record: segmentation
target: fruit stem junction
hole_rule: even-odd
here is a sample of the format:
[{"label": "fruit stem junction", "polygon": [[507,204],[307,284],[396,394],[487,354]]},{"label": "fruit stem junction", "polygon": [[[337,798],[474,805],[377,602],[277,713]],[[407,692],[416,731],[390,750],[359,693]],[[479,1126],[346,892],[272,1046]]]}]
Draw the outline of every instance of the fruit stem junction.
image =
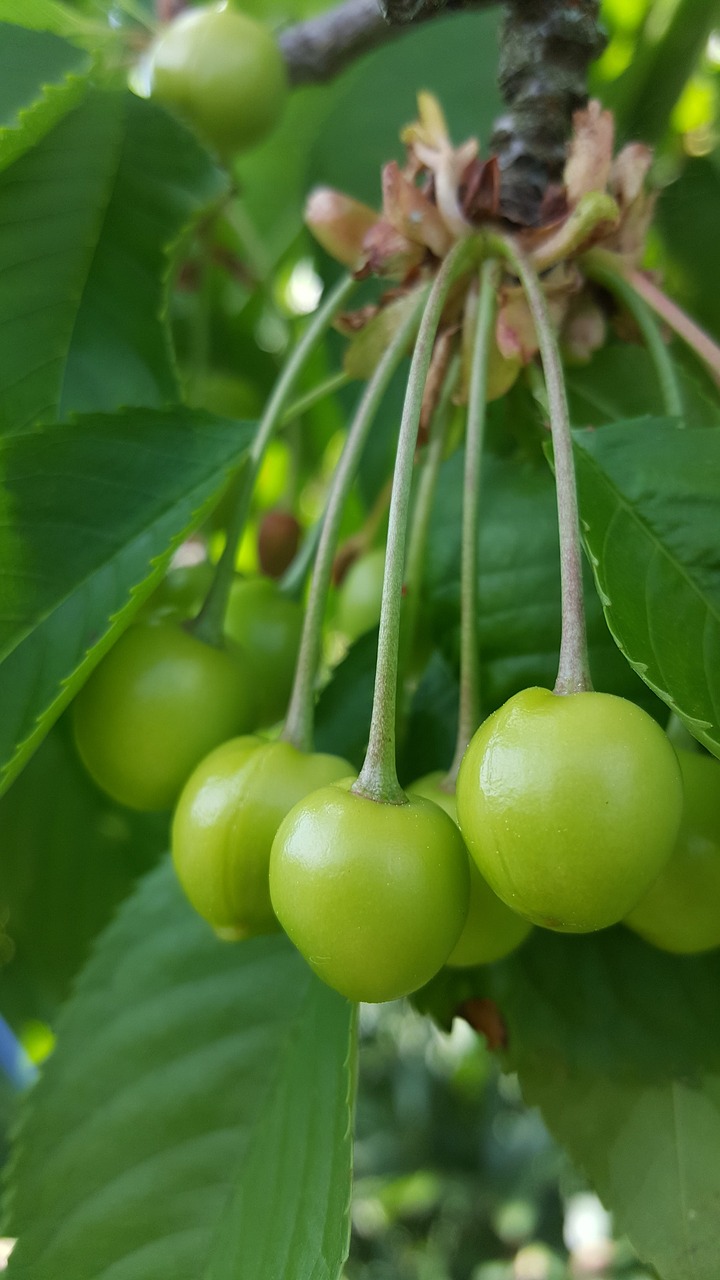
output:
[{"label": "fruit stem junction", "polygon": [[408,802],[396,776],[396,727],[400,616],[407,530],[414,459],[425,385],[429,370],[436,334],[449,293],[457,277],[482,251],[482,240],[474,237],[459,240],[446,256],[436,276],[422,318],[410,370],[401,420],[389,513],[389,524],[380,620],[379,642],[372,715],[367,753],[358,779],[353,788],[355,793],[383,803],[401,804]]},{"label": "fruit stem junction", "polygon": [[547,391],[555,471],[560,551],[562,610],[562,624],[559,666],[554,692],[561,695],[592,690],[588,658],[584,602],[581,543],[577,491],[569,413],[560,352],[540,280],[525,254],[509,236],[496,237],[504,247],[505,255],[521,282],[535,325]]}]

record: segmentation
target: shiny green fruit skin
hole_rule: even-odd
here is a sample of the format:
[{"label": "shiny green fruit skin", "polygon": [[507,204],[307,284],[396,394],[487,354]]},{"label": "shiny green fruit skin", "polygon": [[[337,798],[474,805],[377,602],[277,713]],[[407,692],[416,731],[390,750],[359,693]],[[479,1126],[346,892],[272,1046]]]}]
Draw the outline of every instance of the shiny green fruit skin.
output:
[{"label": "shiny green fruit skin", "polygon": [[591,692],[557,696],[542,688],[529,688],[511,698],[480,727],[467,750],[458,776],[457,795],[459,823],[472,857],[493,890],[507,905],[533,923],[562,932],[590,932],[620,921],[643,896],[671,854],[679,827],[682,809],[682,783],[676,754],[659,725],[635,704],[612,695]]},{"label": "shiny green fruit skin", "polygon": [[231,591],[225,623],[226,636],[242,650],[251,672],[251,679],[256,701],[256,725],[272,725],[285,714],[292,686],[303,621],[303,612],[300,604],[284,595],[270,579],[258,578],[234,581]]},{"label": "shiny green fruit skin", "polygon": [[338,590],[335,625],[351,642],[378,625],[380,616],[384,573],[385,551],[379,548],[360,557],[351,565]]},{"label": "shiny green fruit skin", "polygon": [[82,760],[95,782],[115,800],[137,810],[161,810],[171,807],[192,769],[211,749],[229,737],[252,727],[252,693],[247,674],[236,654],[204,644],[182,628],[169,622],[137,624],[129,628],[99,665],[75,700],[73,711],[75,741]]},{"label": "shiny green fruit skin", "polygon": [[381,804],[351,792],[348,784],[324,787],[296,806],[283,821],[273,844],[270,868],[271,900],[280,923],[317,975],[340,993],[355,1001],[380,1002],[398,998],[424,985],[446,961],[460,935],[468,911],[469,879],[467,855],[457,827],[440,808],[422,797],[410,797],[406,805]]},{"label": "shiny green fruit skin", "polygon": [[295,804],[316,789],[352,773],[352,765],[338,757],[319,753],[306,755],[283,741],[261,743],[258,738],[244,737],[224,743],[202,761],[183,788],[173,820],[172,852],[176,873],[191,904],[217,931],[226,936],[242,937],[278,929],[270,901],[268,870],[272,842],[282,819]]},{"label": "shiny green fruit skin", "polygon": [[693,954],[720,947],[720,762],[709,756],[681,749],[677,752],[683,779],[684,795],[683,817],[674,851],[647,894],[625,920],[626,924],[647,941],[664,950],[678,954]]},{"label": "shiny green fruit skin", "polygon": [[[532,925],[507,907],[489,887],[472,860],[468,857],[470,876],[470,898],[467,918],[458,942],[446,962],[447,966],[461,968],[491,963],[508,955],[520,945],[531,931]],[[457,823],[457,805],[455,796],[440,786],[444,775],[439,772],[430,774],[416,781],[408,789],[409,793],[423,796],[437,804]]]},{"label": "shiny green fruit skin", "polygon": [[223,157],[250,148],[263,139],[279,122],[288,93],[286,67],[277,43],[266,27],[232,8],[211,6],[182,12],[158,37],[151,58],[151,93],[158,101],[178,111]]}]

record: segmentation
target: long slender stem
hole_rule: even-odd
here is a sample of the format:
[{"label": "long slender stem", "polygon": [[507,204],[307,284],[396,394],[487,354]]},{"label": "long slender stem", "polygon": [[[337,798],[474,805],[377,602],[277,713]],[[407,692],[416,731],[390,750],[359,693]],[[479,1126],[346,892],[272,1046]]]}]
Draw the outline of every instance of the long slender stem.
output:
[{"label": "long slender stem", "polygon": [[381,609],[378,654],[372,716],[367,753],[358,779],[353,788],[355,792],[380,802],[400,804],[407,802],[397,778],[395,749],[400,616],[406,537],[414,458],[425,384],[430,364],[435,337],[449,292],[460,270],[471,263],[473,254],[479,255],[481,242],[477,239],[458,241],[444,260],[435,279],[421,323],[410,370],[401,422],[390,506],[387,548]]},{"label": "long slender stem", "polygon": [[419,475],[410,524],[404,581],[404,598],[401,631],[400,677],[399,682],[401,686],[414,650],[430,521],[438,476],[447,438],[452,396],[454,392],[460,368],[460,357],[455,355],[449,364],[431,423],[428,441]]},{"label": "long slender stem", "polygon": [[633,287],[655,312],[705,363],[716,381],[720,383],[720,346],[670,298],[639,270],[632,270],[628,276]]},{"label": "long slender stem", "polygon": [[371,426],[391,378],[407,350],[417,328],[420,312],[427,299],[427,289],[422,289],[416,305],[393,336],[364,391],[349,430],[341,457],[335,472],[326,505],[305,615],[301,640],[288,712],[282,736],[299,750],[311,752],[313,740],[314,691],[321,650],[323,617],[332,573],[333,561],[343,510]]},{"label": "long slender stem", "polygon": [[303,414],[323,399],[346,386],[351,380],[350,375],[343,370],[334,373],[298,398],[292,402],[282,415],[281,425],[286,425]]},{"label": "long slender stem", "polygon": [[279,423],[298,376],[312,352],[355,287],[352,277],[347,276],[342,278],[315,314],[291,354],[276,383],[258,427],[240,478],[236,504],[226,533],[226,543],[205,602],[193,625],[193,630],[198,637],[213,645],[221,642],[226,607],[234,573],[236,550],[247,520],[252,493],[259,469],[272,436]]},{"label": "long slender stem", "polygon": [[634,287],[621,275],[613,271],[588,255],[588,276],[605,288],[630,312],[639,327],[655,367],[665,409],[669,416],[683,416],[682,394],[674,366],[653,313]]},{"label": "long slender stem", "polygon": [[488,354],[493,331],[498,270],[496,261],[491,259],[483,264],[480,275],[478,313],[473,348],[467,419],[463,489],[461,568],[460,693],[458,728],[453,762],[443,785],[449,790],[454,789],[462,759],[479,722],[480,712],[480,670],[478,640],[478,539],[481,472],[486,415]]},{"label": "long slender stem", "polygon": [[584,603],[581,544],[577,492],[569,414],[559,349],[540,281],[524,254],[510,237],[502,237],[505,253],[522,284],[536,329],[547,390],[554,457],[560,550],[562,606],[562,628],[559,667],[554,692],[563,695],[592,689],[588,659]]}]

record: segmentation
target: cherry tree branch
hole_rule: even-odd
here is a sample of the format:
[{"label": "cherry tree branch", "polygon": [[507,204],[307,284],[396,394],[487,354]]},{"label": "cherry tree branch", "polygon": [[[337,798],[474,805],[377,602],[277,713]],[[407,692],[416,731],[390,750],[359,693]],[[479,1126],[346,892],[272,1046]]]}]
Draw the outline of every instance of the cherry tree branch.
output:
[{"label": "cherry tree branch", "polygon": [[290,81],[294,86],[328,81],[359,57],[396,38],[404,32],[411,22],[414,26],[449,11],[489,8],[494,0],[450,0],[446,3],[429,0],[384,0],[382,7],[378,0],[344,0],[344,2],[314,17],[292,25],[279,33],[278,41],[288,67]]}]

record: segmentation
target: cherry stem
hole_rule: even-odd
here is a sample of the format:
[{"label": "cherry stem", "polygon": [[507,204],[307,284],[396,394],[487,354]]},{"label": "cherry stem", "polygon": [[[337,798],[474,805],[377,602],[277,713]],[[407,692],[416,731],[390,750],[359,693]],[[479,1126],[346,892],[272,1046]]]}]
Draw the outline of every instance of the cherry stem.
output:
[{"label": "cherry stem", "polygon": [[653,313],[632,284],[622,275],[608,267],[589,253],[585,262],[588,277],[610,292],[625,307],[637,323],[655,367],[665,410],[669,416],[678,417],[683,416],[683,401],[679,383],[673,363]]},{"label": "cherry stem", "polygon": [[451,360],[444,379],[436,407],[431,420],[429,436],[419,475],[416,498],[412,509],[406,561],[400,653],[400,675],[399,682],[402,687],[404,673],[411,662],[414,649],[425,566],[425,559],[431,514],[437,481],[447,439],[452,395],[455,389],[460,369],[460,358],[456,355]]},{"label": "cherry stem", "polygon": [[296,400],[284,411],[281,421],[281,425],[287,425],[313,407],[328,396],[345,387],[351,380],[351,376],[342,369],[329,376]]},{"label": "cherry stem", "polygon": [[237,547],[246,524],[253,490],[267,447],[279,423],[296,381],[307,361],[356,285],[352,277],[346,276],[341,279],[315,314],[290,355],[276,383],[258,427],[239,478],[239,489],[236,502],[226,533],[226,542],[207,596],[192,628],[195,635],[209,644],[221,645],[226,608],[234,576]]},{"label": "cherry stem", "polygon": [[716,342],[672,300],[639,270],[632,270],[630,274],[630,282],[636,291],[668,325],[705,363],[716,382],[720,382],[720,348]]},{"label": "cherry stem", "polygon": [[480,672],[478,632],[478,541],[482,460],[486,416],[488,355],[493,334],[498,270],[497,260],[489,259],[483,264],[480,275],[477,319],[472,350],[464,465],[461,557],[461,610],[459,714],[455,753],[450,769],[442,784],[445,791],[454,792],[461,761],[480,720]]},{"label": "cherry stem", "polygon": [[560,551],[562,622],[559,668],[554,693],[561,695],[591,690],[585,619],[580,527],[571,430],[560,352],[539,278],[525,255],[509,237],[502,237],[505,254],[522,284],[536,330],[547,391],[554,460]]},{"label": "cherry stem", "polygon": [[406,540],[415,453],[425,385],[429,371],[435,337],[450,290],[459,272],[470,264],[471,256],[480,253],[480,242],[475,238],[458,241],[445,258],[436,277],[422,318],[409,374],[399,435],[389,513],[388,535],[381,609],[377,665],[368,750],[353,792],[379,802],[401,804],[408,801],[397,779],[396,756],[396,728],[399,637]]},{"label": "cherry stem", "polygon": [[427,301],[428,288],[421,288],[416,304],[408,313],[388,344],[361,398],[347,436],[344,448],[333,478],[326,504],[306,609],[292,692],[282,737],[298,749],[307,752],[312,751],[315,695],[315,683],[321,654],[323,621],[336,547],[343,511],[369,431],[390,381],[413,339],[417,330],[421,309]]},{"label": "cherry stem", "polygon": [[596,278],[596,270],[601,269],[629,283],[635,291],[675,333],[707,366],[710,373],[716,382],[720,383],[720,346],[646,275],[637,268],[627,267],[617,255],[595,247],[583,256],[582,265],[589,277]]}]

